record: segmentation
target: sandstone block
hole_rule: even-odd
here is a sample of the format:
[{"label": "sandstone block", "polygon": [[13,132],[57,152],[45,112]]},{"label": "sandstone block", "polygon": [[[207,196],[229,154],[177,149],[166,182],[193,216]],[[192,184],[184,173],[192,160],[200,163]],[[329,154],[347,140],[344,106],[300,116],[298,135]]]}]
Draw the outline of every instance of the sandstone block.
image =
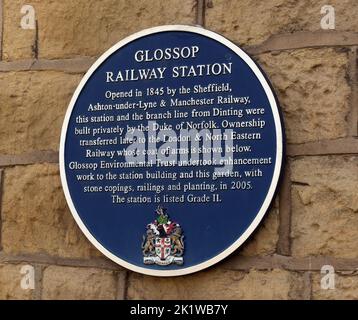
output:
[{"label": "sandstone block", "polygon": [[3,0],[3,32],[2,55],[2,59],[6,61],[13,60],[32,59],[36,57],[36,29],[22,29],[21,24],[21,20],[23,16],[21,9],[24,5],[29,4],[27,1],[21,1]]},{"label": "sandstone block", "polygon": [[283,110],[286,133],[288,143],[304,143],[304,142],[338,138],[347,136],[348,129],[347,118],[349,114],[349,104],[350,88],[347,82],[348,59],[346,52],[332,49],[302,49],[297,51],[264,54],[259,56],[259,61],[267,74],[277,92],[279,102]]},{"label": "sandstone block", "polygon": [[336,273],[334,280],[335,284],[334,289],[323,289],[321,286],[321,280],[323,275],[319,274],[315,274],[312,279],[313,282],[312,287],[312,298],[318,300],[358,300],[358,276],[353,272],[347,272],[345,273]]},{"label": "sandstone block", "polygon": [[300,275],[282,270],[262,271],[252,270],[248,272],[222,270],[217,267],[188,276],[183,277],[167,278],[159,278],[144,276],[136,273],[132,273],[129,279],[128,295],[129,299],[209,299],[283,299],[296,298],[300,296]]},{"label": "sandstone block", "polygon": [[103,270],[92,268],[81,268],[54,266],[49,266],[44,270],[43,279],[43,285],[42,298],[46,300],[99,300],[103,299],[107,300],[116,298],[117,278],[116,274],[112,271]]},{"label": "sandstone block", "polygon": [[270,210],[266,214],[262,221],[255,231],[246,242],[242,245],[240,254],[246,256],[264,255],[268,255],[272,254],[276,252],[276,247],[278,239],[279,217],[278,203],[278,199],[275,199]]},{"label": "sandstone block", "polygon": [[333,0],[328,2],[325,0],[302,0],[298,1],[276,0],[271,1],[249,0],[211,0],[207,1],[206,18],[206,27],[215,31],[223,34],[233,41],[237,41],[242,45],[249,45],[258,44],[269,38],[271,35],[283,33],[291,33],[301,31],[316,31],[321,30],[320,22],[324,15],[320,13],[322,6],[327,5],[334,6],[336,19],[335,17],[336,26],[335,30],[342,31],[358,31],[358,25],[356,21],[356,17],[358,13],[358,3],[354,0]]},{"label": "sandstone block", "polygon": [[19,154],[42,150],[58,150],[61,129],[67,107],[74,92],[81,79],[81,75],[74,75],[57,72],[48,71],[44,72],[18,72],[0,73],[0,99],[1,103],[0,114],[0,154]]},{"label": "sandstone block", "polygon": [[4,187],[2,209],[2,245],[5,253],[18,254],[24,253],[29,254],[41,253],[56,256],[74,258],[87,258],[93,256],[103,256],[96,248],[92,246],[79,229],[67,207],[60,181],[58,165],[52,164],[38,164],[29,166],[19,166],[6,169],[4,173]]},{"label": "sandstone block", "polygon": [[17,299],[24,300],[32,299],[33,291],[32,289],[21,289],[21,281],[24,276],[21,272],[22,265],[0,264],[0,300],[13,300]]},{"label": "sandstone block", "polygon": [[293,160],[291,165],[292,183],[292,255],[297,256],[322,255],[346,258],[358,258],[357,250],[358,242],[357,234],[358,216],[358,156],[325,156],[323,157],[304,157]]},{"label": "sandstone block", "polygon": [[[100,1],[92,0],[74,0],[52,1],[32,0],[31,5],[35,8],[38,25],[38,54],[40,58],[65,58],[77,56],[97,56],[126,36],[145,28],[168,24],[194,24],[196,13],[195,7],[197,3],[193,0],[186,0],[180,1],[172,0],[163,1],[159,0],[140,0],[136,1],[122,0],[104,0]],[[3,52],[5,60],[13,60],[32,57],[34,53],[31,47],[34,43],[35,34],[33,30],[23,30],[19,27],[21,18],[20,10],[23,5],[29,2],[24,0],[5,0],[4,16],[5,15]]]}]

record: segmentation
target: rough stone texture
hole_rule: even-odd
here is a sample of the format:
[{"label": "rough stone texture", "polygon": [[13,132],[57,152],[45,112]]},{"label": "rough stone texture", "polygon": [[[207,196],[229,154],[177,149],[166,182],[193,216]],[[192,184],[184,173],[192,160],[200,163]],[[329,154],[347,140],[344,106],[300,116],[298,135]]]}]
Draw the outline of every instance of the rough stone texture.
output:
[{"label": "rough stone texture", "polygon": [[[358,279],[354,269],[356,260],[339,260],[339,258],[357,259],[358,191],[358,156],[319,156],[323,153],[337,153],[355,149],[336,147],[342,141],[348,146],[354,143],[347,136],[349,129],[349,98],[353,102],[348,81],[348,48],[316,49],[304,49],[262,54],[256,57],[276,88],[284,113],[288,143],[301,153],[305,151],[318,156],[299,157],[291,151],[292,205],[291,245],[292,257],[272,256],[277,248],[279,225],[279,209],[276,203],[253,235],[232,257],[234,263],[221,263],[210,269],[187,276],[171,278],[150,277],[126,271],[108,271],[114,268],[110,262],[101,264],[96,258],[104,256],[89,243],[77,226],[67,207],[60,182],[58,168],[55,164],[13,166],[11,161],[5,163],[1,201],[0,233],[1,261],[25,263],[26,257],[43,265],[43,277],[36,280],[43,290],[34,291],[20,289],[21,265],[0,263],[0,299],[110,299],[126,297],[133,299],[296,299],[309,297],[310,256],[317,256],[313,265],[319,271],[319,261],[339,261],[338,265],[353,272],[336,272],[336,290],[322,290],[320,286],[321,275],[315,270],[312,278],[312,299],[358,299]],[[77,0],[31,0],[4,0],[3,60],[13,62],[4,64],[0,77],[0,155],[19,161],[30,158],[40,162],[44,154],[54,155],[58,148],[60,130],[69,101],[82,76],[81,74],[94,58],[126,36],[147,27],[165,24],[195,24],[196,0],[138,0]],[[354,0],[269,0],[206,0],[206,28],[219,32],[242,45],[258,45],[273,35],[286,33],[287,40],[290,33],[320,30],[321,6],[331,3],[336,9],[336,30],[358,32],[358,2]],[[35,30],[20,29],[21,6],[28,3],[35,7],[38,24],[38,42]],[[35,68],[53,70],[14,72],[8,68],[29,69],[31,64]],[[296,37],[298,46],[304,45],[309,40]],[[265,270],[233,271],[233,267],[244,270],[253,267]],[[331,35],[334,42],[335,31],[326,31],[324,35]],[[302,272],[282,270],[282,266]],[[349,78],[354,79],[354,67]],[[256,258],[236,258],[241,255]]]},{"label": "rough stone texture", "polygon": [[244,256],[265,255],[269,255],[275,253],[278,239],[279,216],[277,199],[273,204],[272,207],[263,219],[261,223],[256,230],[248,240],[243,245],[240,254]]},{"label": "rough stone texture", "polygon": [[271,271],[262,271],[252,270],[249,272],[245,272],[222,270],[219,267],[184,277],[166,278],[158,278],[145,276],[135,273],[131,273],[129,280],[128,295],[128,299],[205,299],[283,299],[300,298],[302,289],[301,284],[301,276],[298,274],[276,269]]},{"label": "rough stone texture", "polygon": [[49,266],[44,271],[43,280],[42,299],[48,300],[52,300],[56,299],[61,300],[85,300],[116,299],[117,278],[115,272],[89,268],[62,267],[58,266]]},{"label": "rough stone texture", "polygon": [[348,59],[345,51],[330,49],[302,49],[297,51],[263,54],[259,56],[259,62],[268,75],[274,86],[278,95],[278,99],[284,112],[284,119],[287,138],[287,143],[298,143],[343,137],[347,136],[348,128],[346,118],[349,113],[349,102],[350,88],[346,79]]},{"label": "rough stone texture", "polygon": [[[142,29],[159,25],[170,24],[191,24],[195,23],[196,12],[195,8],[196,2],[192,0],[168,0],[164,1],[158,0],[140,0],[136,1],[124,0],[80,0],[76,1],[70,0],[54,1],[32,0],[31,4],[35,9],[38,22],[39,58],[66,58],[80,55],[85,56],[96,56],[126,36]],[[23,30],[19,27],[21,18],[20,9],[24,4],[29,4],[24,0],[5,0],[4,44],[3,49],[5,60],[13,60],[32,57],[34,55],[31,48],[34,42],[34,31]]]},{"label": "rough stone texture", "polygon": [[21,281],[23,276],[21,273],[21,268],[23,265],[0,264],[0,300],[13,300],[17,299],[26,300],[31,299],[33,294],[33,290],[29,289],[25,290],[21,288]]},{"label": "rough stone texture", "polygon": [[357,249],[358,245],[357,229],[358,221],[358,156],[326,156],[324,157],[306,157],[292,160],[292,179],[293,183],[292,190],[292,252],[293,256],[321,255],[348,258],[358,258],[358,253]]},{"label": "rough stone texture", "polygon": [[358,24],[356,18],[358,14],[358,2],[355,0],[333,0],[329,1],[323,0],[274,0],[270,1],[250,0],[207,0],[206,19],[206,27],[223,34],[233,41],[237,41],[242,45],[251,45],[260,43],[274,34],[285,33],[291,33],[299,31],[312,31],[321,30],[320,21],[324,15],[320,13],[322,6],[329,4],[335,8],[336,22],[336,30],[341,31],[358,31]]},{"label": "rough stone texture", "polygon": [[13,154],[28,153],[32,151],[47,150],[58,150],[60,136],[60,132],[66,110],[72,95],[81,78],[81,75],[72,75],[59,72],[45,71],[47,72],[20,72],[0,73],[0,154]]},{"label": "rough stone texture", "polygon": [[21,11],[22,6],[30,3],[26,1],[3,0],[3,35],[2,58],[4,60],[11,60],[31,58],[35,58],[36,30],[32,29],[21,29],[21,20],[22,16]]},{"label": "rough stone texture", "polygon": [[41,253],[64,257],[81,257],[100,256],[99,251],[89,243],[77,226],[67,207],[60,182],[58,165],[52,164],[44,164],[42,165],[20,166],[6,169],[4,175],[4,186],[2,216],[2,244],[4,252],[13,254],[30,253]]},{"label": "rough stone texture", "polygon": [[345,273],[335,273],[335,289],[321,289],[321,280],[323,276],[322,274],[314,274],[312,281],[313,282],[312,289],[312,298],[317,300],[321,300],[325,299],[330,300],[358,300],[358,275],[353,272],[349,272]]}]

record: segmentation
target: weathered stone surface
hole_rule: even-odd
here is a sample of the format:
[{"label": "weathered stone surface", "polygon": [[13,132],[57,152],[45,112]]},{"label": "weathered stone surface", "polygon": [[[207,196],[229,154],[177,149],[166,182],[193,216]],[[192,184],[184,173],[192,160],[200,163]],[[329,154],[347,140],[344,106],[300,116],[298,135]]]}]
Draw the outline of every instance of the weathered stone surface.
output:
[{"label": "weathered stone surface", "polygon": [[52,164],[45,164],[41,165],[21,166],[6,169],[4,173],[4,187],[2,213],[2,244],[4,252],[13,254],[28,253],[41,253],[64,257],[81,257],[85,258],[96,255],[100,256],[99,251],[89,243],[77,226],[74,219],[67,208],[60,181],[58,165]]},{"label": "weathered stone surface", "polygon": [[44,270],[43,279],[42,299],[49,300],[85,300],[116,299],[117,281],[117,276],[113,271],[109,271],[91,268],[81,268],[54,266],[49,266]]},{"label": "weathered stone surface", "polygon": [[[127,294],[129,298],[160,299],[297,299],[308,296],[307,274],[279,269],[283,265],[293,269],[310,270],[308,256],[318,256],[357,259],[358,191],[358,156],[321,156],[319,152],[308,151],[312,157],[297,157],[301,150],[291,159],[292,195],[292,262],[288,262],[282,257],[270,259],[264,256],[275,253],[278,239],[279,218],[277,204],[272,208],[256,231],[237,254],[254,258],[239,265],[240,269],[255,267],[266,270],[235,271],[226,269],[241,261],[233,257],[235,263],[219,264],[208,270],[184,277],[170,278],[159,278],[130,273],[128,290],[124,271],[116,272],[82,266],[98,266],[91,260],[81,261],[82,267],[49,266],[44,269],[42,299],[114,299]],[[138,0],[81,0],[77,1],[35,0],[4,0],[3,60],[15,62],[4,67],[30,68],[31,60],[20,62],[16,60],[40,58],[34,65],[38,68],[49,69],[53,71],[0,72],[0,155],[17,155],[24,160],[30,152],[35,160],[37,151],[57,151],[61,126],[70,98],[81,78],[84,66],[77,66],[77,61],[87,64],[86,56],[95,57],[126,36],[147,27],[164,24],[195,24],[195,0]],[[256,56],[276,88],[283,109],[288,142],[296,148],[311,148],[320,143],[324,153],[348,152],[349,147],[339,148],[328,140],[347,137],[348,127],[350,88],[348,84],[348,53],[343,49],[305,49],[263,54]],[[58,166],[53,164],[4,167],[1,209],[1,235],[2,256],[15,255],[11,263],[25,259],[38,259],[75,264],[77,260],[66,261],[67,257],[84,259],[104,256],[83,237],[67,207],[60,183]],[[336,30],[358,32],[358,2],[354,0],[273,0],[269,1],[247,0],[208,0],[206,11],[206,27],[219,32],[242,45],[256,45],[276,34],[320,30],[320,7],[330,3],[336,9]],[[315,271],[312,280],[312,299],[358,299],[358,282],[352,260],[346,262],[336,259],[343,268],[351,268],[353,272],[336,272],[336,290],[322,290],[320,284],[322,275]],[[31,299],[39,297],[39,292],[21,289],[21,264],[0,264],[0,299]],[[35,30],[22,30],[20,26],[21,6],[28,3],[35,7],[39,30],[37,44]],[[297,37],[297,47],[308,41]],[[315,270],[319,270],[318,261],[313,262]],[[63,68],[72,74],[55,71]],[[335,36],[334,30],[323,34]],[[347,147],[352,142],[342,138]],[[63,62],[57,59],[75,58]]]},{"label": "weathered stone surface", "polygon": [[332,49],[303,49],[290,52],[272,53],[260,55],[259,60],[276,90],[284,115],[287,139],[288,143],[298,143],[343,137],[347,136],[348,126],[346,119],[349,113],[349,102],[350,88],[346,79],[348,59],[346,52]]},{"label": "weathered stone surface", "polygon": [[297,256],[322,255],[349,258],[358,258],[357,250],[358,244],[357,230],[358,220],[358,156],[325,156],[323,157],[306,157],[292,160],[292,179],[293,183],[292,190],[292,255]]},{"label": "weathered stone surface", "polygon": [[0,150],[0,154],[13,154],[28,153],[32,151],[45,150],[58,150],[60,135],[60,131],[69,102],[74,91],[80,80],[81,75],[72,75],[59,72],[47,72],[20,72],[0,73]]},{"label": "weathered stone surface", "polygon": [[320,21],[324,15],[320,13],[322,6],[329,4],[335,8],[336,22],[336,30],[341,31],[358,31],[358,26],[356,18],[358,11],[358,2],[354,0],[333,0],[328,2],[325,0],[274,0],[270,1],[250,0],[211,0],[207,2],[206,17],[206,27],[223,34],[232,40],[237,41],[242,45],[250,45],[260,43],[274,34],[285,33],[291,33],[299,31],[312,31],[321,30]]},{"label": "weathered stone surface", "polygon": [[262,271],[252,270],[248,273],[244,272],[223,270],[216,268],[183,277],[167,278],[158,278],[140,275],[132,272],[129,279],[128,296],[129,299],[280,299],[299,298],[301,293],[300,275],[282,270]]},{"label": "weathered stone surface", "polygon": [[25,276],[21,274],[21,268],[23,265],[0,264],[0,300],[10,300],[19,299],[24,300],[31,299],[33,294],[33,289],[21,289],[21,281],[23,276]]},{"label": "weathered stone surface", "polygon": [[[86,56],[96,56],[126,36],[142,29],[159,25],[170,24],[195,24],[195,0],[171,0],[164,1],[158,0],[140,0],[136,1],[122,0],[82,0],[74,1],[70,0],[52,1],[32,0],[31,5],[35,8],[39,31],[39,58],[65,58],[79,55]],[[4,49],[4,59],[12,60],[34,56],[30,46],[34,43],[34,32],[23,30],[19,27],[21,17],[20,8],[29,2],[24,0],[5,0]]]},{"label": "weathered stone surface", "polygon": [[315,274],[312,278],[312,299],[323,300],[323,299],[332,300],[358,300],[358,276],[355,272],[338,273],[336,272],[334,277],[335,285],[335,289],[322,289],[321,284],[322,274]]},{"label": "weathered stone surface", "polygon": [[242,249],[240,254],[244,256],[265,255],[269,255],[275,253],[278,239],[279,215],[278,207],[278,203],[277,198],[272,205],[272,207],[263,219],[259,226],[247,241],[242,245]]},{"label": "weathered stone surface", "polygon": [[21,24],[22,15],[21,12],[22,5],[29,4],[28,1],[23,1],[3,0],[3,33],[2,60],[10,60],[35,58],[36,54],[36,30],[32,29],[22,29]]}]

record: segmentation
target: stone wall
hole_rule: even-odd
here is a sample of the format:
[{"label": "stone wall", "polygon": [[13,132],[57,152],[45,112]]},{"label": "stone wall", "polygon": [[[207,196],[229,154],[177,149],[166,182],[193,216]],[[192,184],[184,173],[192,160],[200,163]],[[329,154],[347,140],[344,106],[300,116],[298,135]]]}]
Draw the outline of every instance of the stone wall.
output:
[{"label": "stone wall", "polygon": [[[0,299],[124,299],[149,298],[198,299],[358,299],[358,149],[357,128],[358,90],[357,86],[358,4],[357,0],[164,0],[105,0],[101,1],[89,0],[0,0],[0,177],[1,183],[0,250]],[[162,24],[198,24],[222,34],[242,46],[259,62],[273,83],[283,110],[287,137],[286,170],[278,194],[270,211],[259,228],[245,245],[231,256],[208,270],[178,278],[152,278],[124,270],[107,259],[88,242],[77,227],[66,205],[59,178],[58,153],[60,130],[69,100],[84,73],[99,55],[123,37],[141,29]],[[320,9],[325,4],[333,5],[336,13],[336,30],[323,31],[320,27]],[[35,30],[24,30],[20,28],[21,8],[25,4],[34,5],[38,25]],[[322,265],[332,265],[336,270],[335,289],[325,290],[320,287]],[[21,268],[29,264],[35,269],[35,289],[21,290]]]}]

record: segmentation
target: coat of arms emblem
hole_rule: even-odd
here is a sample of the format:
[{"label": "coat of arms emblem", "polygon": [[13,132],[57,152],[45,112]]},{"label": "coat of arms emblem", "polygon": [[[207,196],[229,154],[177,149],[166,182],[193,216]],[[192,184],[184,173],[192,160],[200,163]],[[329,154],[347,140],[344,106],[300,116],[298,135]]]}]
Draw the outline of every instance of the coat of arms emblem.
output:
[{"label": "coat of arms emblem", "polygon": [[146,233],[143,237],[142,249],[143,255],[143,260],[144,264],[156,264],[164,266],[172,264],[176,264],[180,265],[183,264],[184,242],[184,238],[181,226],[177,222],[171,221],[166,212],[166,209],[159,205],[156,211],[157,217],[153,222],[147,225]]}]

